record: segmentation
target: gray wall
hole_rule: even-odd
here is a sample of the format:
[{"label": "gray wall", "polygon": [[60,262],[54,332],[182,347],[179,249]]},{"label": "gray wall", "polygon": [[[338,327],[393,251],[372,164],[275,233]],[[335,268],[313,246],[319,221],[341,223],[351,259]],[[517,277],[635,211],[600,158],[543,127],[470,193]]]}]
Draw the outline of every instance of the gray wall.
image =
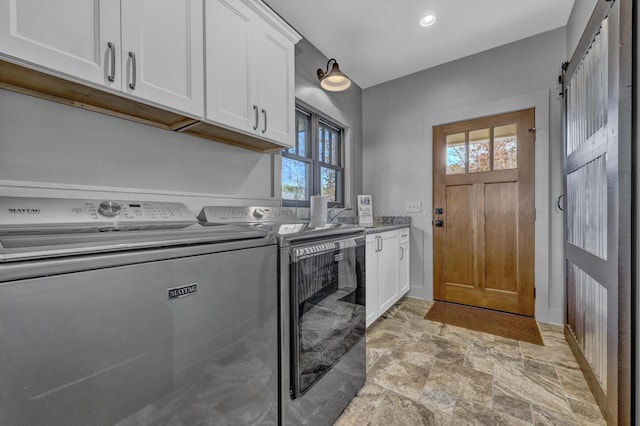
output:
[{"label": "gray wall", "polygon": [[355,194],[362,194],[362,140],[363,136],[362,111],[362,89],[354,83],[347,91],[340,93],[330,93],[320,88],[316,73],[317,68],[326,69],[328,58],[304,38],[296,46],[296,97],[298,101],[315,111],[321,113],[346,128],[347,146],[347,163],[348,205],[355,204]]},{"label": "gray wall", "polygon": [[[426,259],[425,244],[431,237],[431,148],[425,141],[429,140],[432,129],[424,124],[444,111],[450,111],[543,90],[548,92],[548,129],[538,129],[549,139],[548,168],[548,188],[541,188],[548,198],[545,205],[554,206],[556,197],[562,192],[561,165],[561,108],[557,78],[561,64],[566,58],[566,28],[561,28],[363,90],[363,126],[365,130],[363,146],[363,192],[373,194],[374,214],[405,214],[406,201],[423,201],[423,213],[414,215],[412,230],[411,282],[413,296],[432,297],[432,275],[424,265],[432,259]],[[561,237],[562,215],[554,208],[540,213],[548,220],[549,248],[543,247],[539,254],[549,257],[549,277],[540,277],[548,281],[548,310],[554,312],[553,317],[541,319],[560,323],[563,303]]]},{"label": "gray wall", "polygon": [[[116,118],[7,91],[0,90],[0,185],[17,185],[30,195],[56,195],[65,188],[111,190],[115,192],[152,193],[163,199],[162,194],[194,193],[204,196],[263,199],[267,202],[271,199],[271,156]],[[40,194],[32,192],[34,187],[46,188]],[[82,191],[84,197],[91,193]]]}]

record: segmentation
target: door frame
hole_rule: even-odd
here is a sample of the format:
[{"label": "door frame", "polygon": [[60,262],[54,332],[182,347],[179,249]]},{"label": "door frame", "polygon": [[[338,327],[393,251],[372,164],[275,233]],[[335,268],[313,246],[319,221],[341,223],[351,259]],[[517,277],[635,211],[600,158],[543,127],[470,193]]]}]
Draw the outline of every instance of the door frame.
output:
[{"label": "door frame", "polygon": [[[540,321],[563,325],[564,290],[562,284],[550,289],[549,282],[561,283],[563,275],[562,262],[558,261],[556,266],[551,264],[550,258],[563,259],[562,237],[551,239],[551,229],[562,229],[562,214],[551,202],[551,197],[562,194],[561,167],[561,156],[559,152],[550,157],[550,137],[558,141],[556,148],[560,149],[561,133],[560,119],[554,125],[555,132],[551,135],[550,116],[550,90],[545,89],[487,102],[468,105],[450,110],[426,113],[424,117],[425,163],[425,174],[428,180],[425,184],[423,196],[424,204],[424,213],[421,226],[416,220],[415,225],[422,228],[424,238],[423,242],[424,264],[424,288],[412,286],[411,295],[433,301],[434,289],[433,284],[433,243],[432,223],[433,215],[433,184],[432,177],[433,127],[453,122],[506,113],[535,107],[536,138],[534,159],[535,163],[534,178],[535,192],[534,203],[536,211],[535,232],[534,268],[536,293],[535,308],[535,318]],[[550,158],[554,159],[557,163],[553,185],[550,178]],[[558,101],[556,116],[560,117],[560,105]],[[551,194],[552,186],[555,193]]]}]

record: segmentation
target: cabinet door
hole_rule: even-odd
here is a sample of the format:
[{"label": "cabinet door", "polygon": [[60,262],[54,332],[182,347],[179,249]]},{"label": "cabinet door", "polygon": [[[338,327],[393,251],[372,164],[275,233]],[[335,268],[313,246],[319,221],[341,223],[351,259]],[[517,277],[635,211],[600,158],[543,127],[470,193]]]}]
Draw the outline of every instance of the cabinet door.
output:
[{"label": "cabinet door", "polygon": [[410,289],[410,255],[409,228],[405,229],[401,229],[398,231],[399,239],[399,258],[398,277],[399,297],[401,297],[407,293]]},{"label": "cabinet door", "polygon": [[236,0],[207,0],[205,10],[206,40],[205,44],[206,54],[206,118],[219,124],[250,133],[257,131],[259,115],[257,89],[257,81],[252,80],[253,76],[250,71],[251,39],[252,34],[250,26],[257,18],[251,10],[241,2]]},{"label": "cabinet door", "polygon": [[259,28],[256,32],[259,39],[256,43],[256,48],[252,57],[258,60],[255,68],[258,72],[260,118],[259,135],[288,147],[294,146],[294,128],[295,108],[294,89],[295,81],[294,58],[294,45],[279,32],[264,22],[260,22]]},{"label": "cabinet door", "polygon": [[128,0],[122,2],[122,39],[123,91],[136,97],[153,102],[162,106],[202,118],[204,109],[203,32],[203,9],[202,0]]},{"label": "cabinet door", "polygon": [[366,235],[366,242],[365,251],[366,287],[365,291],[366,299],[366,325],[367,327],[373,323],[378,317],[378,298],[377,294],[378,290],[377,255],[377,250],[376,246],[377,240],[377,235]]},{"label": "cabinet door", "polygon": [[382,314],[394,304],[399,299],[398,286],[398,235],[397,231],[389,231],[378,234],[381,239],[381,249],[378,253],[378,293],[379,313]]},{"label": "cabinet door", "polygon": [[[68,0],[61,2],[46,0],[0,0],[0,54],[63,74],[120,90],[120,59],[117,53],[120,47],[120,1],[105,1]],[[108,78],[113,76],[113,82]]]}]

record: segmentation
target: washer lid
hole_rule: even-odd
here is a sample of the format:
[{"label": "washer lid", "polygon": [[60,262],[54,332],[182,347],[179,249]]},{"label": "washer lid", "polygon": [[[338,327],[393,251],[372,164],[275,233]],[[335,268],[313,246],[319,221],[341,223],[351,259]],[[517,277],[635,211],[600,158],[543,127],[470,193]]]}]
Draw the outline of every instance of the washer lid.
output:
[{"label": "washer lid", "polygon": [[20,235],[8,235],[0,236],[0,263],[18,261],[90,254],[115,252],[156,248],[168,248],[183,246],[222,243],[236,241],[247,241],[247,248],[256,245],[255,241],[269,239],[271,244],[275,244],[274,237],[260,230],[237,226],[227,225],[205,228],[197,223],[186,228],[121,232]]}]

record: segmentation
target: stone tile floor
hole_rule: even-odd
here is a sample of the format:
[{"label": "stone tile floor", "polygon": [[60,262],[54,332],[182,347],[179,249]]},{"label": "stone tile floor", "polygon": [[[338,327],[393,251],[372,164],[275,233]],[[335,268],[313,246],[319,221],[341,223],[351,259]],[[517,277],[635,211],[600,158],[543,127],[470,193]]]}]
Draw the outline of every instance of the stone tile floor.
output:
[{"label": "stone tile floor", "polygon": [[412,425],[606,425],[564,336],[562,327],[539,323],[545,346],[540,346],[423,319],[432,303],[405,297],[367,329],[367,382],[334,425],[340,426],[363,425],[397,426]]}]

